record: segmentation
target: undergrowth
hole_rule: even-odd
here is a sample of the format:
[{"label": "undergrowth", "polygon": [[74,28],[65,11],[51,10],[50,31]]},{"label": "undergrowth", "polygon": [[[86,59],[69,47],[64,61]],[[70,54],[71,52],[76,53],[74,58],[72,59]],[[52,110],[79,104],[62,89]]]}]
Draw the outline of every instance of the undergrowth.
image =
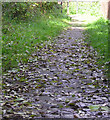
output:
[{"label": "undergrowth", "polygon": [[[60,33],[63,29],[64,28],[68,26],[68,24],[64,21],[68,21],[69,20],[68,17],[63,14],[57,13],[55,14],[48,13],[37,16],[33,16],[35,17],[29,20],[15,20],[5,19],[5,21],[3,21],[3,28],[7,27],[5,28],[7,29],[3,29],[2,42],[2,63],[3,72],[4,72],[11,69],[15,67],[18,67],[18,63],[20,62],[24,63],[28,62],[28,58],[32,55],[31,54],[35,49],[36,44],[45,41],[51,40]],[[4,24],[7,23],[9,24]]]},{"label": "undergrowth", "polygon": [[109,60],[108,59],[108,24],[106,19],[105,21],[105,19],[101,17],[102,18],[100,18],[92,23],[90,23],[87,25],[87,29],[86,29],[85,33],[87,33],[86,41],[92,46],[93,46],[93,48],[97,51],[99,58],[97,62],[99,65],[100,66],[105,66],[105,62],[106,64]]}]

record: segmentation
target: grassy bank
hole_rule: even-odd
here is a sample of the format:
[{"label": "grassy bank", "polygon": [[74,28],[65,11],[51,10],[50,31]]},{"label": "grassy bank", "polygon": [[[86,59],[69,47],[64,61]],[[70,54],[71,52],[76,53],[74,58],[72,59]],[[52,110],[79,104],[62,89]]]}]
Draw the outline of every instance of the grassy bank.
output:
[{"label": "grassy bank", "polygon": [[102,66],[108,61],[108,27],[107,20],[103,19],[105,18],[101,18],[93,22],[88,24],[87,27],[88,27],[85,32],[87,33],[87,37],[86,40],[92,47],[93,45],[93,48],[97,51],[100,58],[98,61],[98,63],[101,67]]},{"label": "grassy bank", "polygon": [[51,40],[61,32],[64,28],[68,26],[68,24],[64,21],[68,21],[67,17],[62,14],[63,15],[55,14],[57,15],[53,15],[48,13],[47,14],[40,16],[36,16],[32,19],[28,21],[15,21],[17,20],[11,21],[5,21],[6,23],[8,22],[8,26],[5,25],[5,22],[4,24],[7,29],[4,29],[2,38],[3,38],[2,44],[3,48],[2,50],[3,58],[2,67],[3,65],[3,71],[5,71],[11,69],[15,67],[17,67],[19,62],[27,62],[31,54],[35,49],[34,47],[35,47],[37,43],[41,43],[42,41],[46,41],[51,39]]}]

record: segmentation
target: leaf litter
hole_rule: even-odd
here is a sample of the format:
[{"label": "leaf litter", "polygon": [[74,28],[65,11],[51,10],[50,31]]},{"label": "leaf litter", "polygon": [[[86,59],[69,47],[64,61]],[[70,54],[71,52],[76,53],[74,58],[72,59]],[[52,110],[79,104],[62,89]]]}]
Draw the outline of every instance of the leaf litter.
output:
[{"label": "leaf litter", "polygon": [[9,71],[3,75],[3,96],[1,104],[3,108],[3,119],[13,119],[20,118],[18,119],[26,118],[30,119],[41,118],[83,118],[110,117],[109,109],[110,107],[110,103],[109,105],[110,99],[108,99],[110,93],[108,87],[103,81],[106,78],[103,73],[102,69],[98,67],[97,62],[98,57],[97,56],[97,52],[90,46],[84,41],[83,29],[77,27],[73,27],[65,31],[57,38],[53,41],[48,41],[44,43],[36,44],[35,51],[28,60],[28,64],[19,63],[19,69],[14,69]]}]

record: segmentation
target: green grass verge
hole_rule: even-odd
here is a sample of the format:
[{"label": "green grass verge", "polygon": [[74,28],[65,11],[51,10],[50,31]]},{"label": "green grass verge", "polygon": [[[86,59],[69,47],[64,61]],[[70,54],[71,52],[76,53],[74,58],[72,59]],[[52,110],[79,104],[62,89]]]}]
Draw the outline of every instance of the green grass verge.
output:
[{"label": "green grass verge", "polygon": [[97,51],[99,56],[100,56],[100,60],[99,58],[98,63],[101,67],[102,66],[108,61],[108,27],[107,20],[105,20],[105,19],[101,17],[102,18],[100,18],[92,23],[90,23],[87,25],[87,29],[86,29],[85,33],[87,33],[86,41],[92,46],[93,46],[93,48]]},{"label": "green grass verge", "polygon": [[[17,67],[19,62],[27,62],[29,57],[30,57],[32,52],[36,50],[35,49],[36,44],[41,42],[51,40],[59,34],[63,29],[64,28],[68,26],[68,24],[64,21],[68,21],[67,17],[63,16],[63,13],[62,15],[58,15],[46,14],[48,15],[43,15],[38,17],[34,17],[32,20],[26,21],[8,21],[9,22],[5,21],[7,23],[9,23],[7,25],[3,24],[7,28],[2,30],[4,30],[3,33],[4,33],[2,36],[2,57],[3,55],[2,63],[2,67],[4,72],[15,67]],[[4,28],[4,26],[2,27]]]}]

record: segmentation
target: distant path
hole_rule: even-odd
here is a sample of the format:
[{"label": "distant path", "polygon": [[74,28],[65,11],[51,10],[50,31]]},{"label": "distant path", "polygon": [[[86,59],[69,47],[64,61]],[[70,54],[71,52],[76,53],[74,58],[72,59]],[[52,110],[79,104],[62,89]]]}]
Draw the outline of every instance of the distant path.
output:
[{"label": "distant path", "polygon": [[[16,102],[9,102],[10,98],[4,98],[9,100],[8,102],[8,106],[11,104],[11,107],[5,107],[4,109],[7,111],[10,109],[10,113],[5,112],[4,115],[11,115],[15,114],[17,117],[17,114],[26,117],[26,116],[32,118],[42,117],[45,118],[87,118],[106,117],[110,117],[108,113],[108,107],[110,107],[108,97],[108,91],[107,87],[103,82],[104,76],[101,69],[99,69],[96,63],[97,59],[97,53],[88,44],[84,42],[84,36],[83,34],[84,28],[76,25],[73,20],[72,27],[62,33],[56,40],[52,42],[48,42],[44,45],[36,46],[37,51],[34,52],[27,65],[20,65],[21,69],[20,73],[14,72],[16,73],[8,73],[10,74],[3,77],[7,79],[7,85],[8,85],[5,89],[8,91],[10,88],[10,92],[8,92],[7,96],[18,96],[10,99],[22,98],[20,101],[20,99],[16,100],[17,105],[13,104]],[[9,76],[17,81],[19,81],[14,83],[10,82]],[[23,82],[18,82],[21,80]],[[95,105],[100,105],[94,107]],[[88,106],[92,105],[92,107]],[[96,111],[93,110],[96,109]]]}]

